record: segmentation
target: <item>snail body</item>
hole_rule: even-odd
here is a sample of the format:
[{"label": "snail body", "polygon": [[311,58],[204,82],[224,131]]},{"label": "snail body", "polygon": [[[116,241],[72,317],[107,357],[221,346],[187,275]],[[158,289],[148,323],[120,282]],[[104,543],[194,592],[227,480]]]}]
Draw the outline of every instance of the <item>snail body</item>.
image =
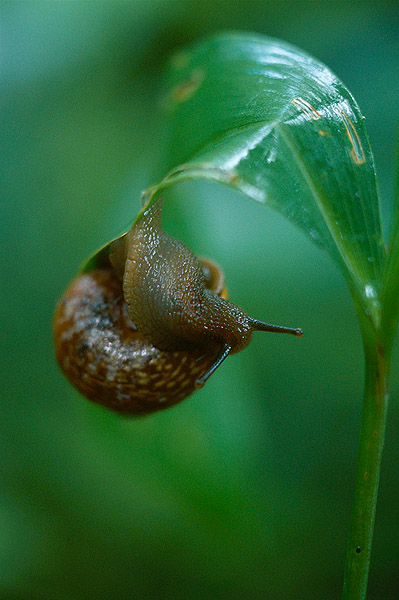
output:
[{"label": "snail body", "polygon": [[57,305],[54,321],[54,335],[57,359],[65,374],[80,392],[90,399],[120,413],[142,415],[166,408],[181,401],[204,383],[228,355],[239,351],[247,346],[254,330],[273,331],[302,335],[301,330],[270,325],[251,318],[241,309],[227,299],[223,273],[218,265],[208,260],[198,258],[181,242],[167,235],[161,228],[162,200],[158,200],[135,224],[129,232],[109,245],[106,252],[99,253],[99,259],[74,279]]},{"label": "snail body", "polygon": [[126,249],[124,253],[118,251],[116,259],[112,250],[110,258],[117,271],[123,275],[123,288],[128,314],[141,332],[158,348],[165,350],[182,350],[201,346],[207,350],[211,346],[219,347],[227,345],[231,348],[230,353],[238,352],[248,344],[253,330],[252,325],[253,320],[237,306],[205,286],[205,278],[198,258],[180,241],[167,235],[161,228],[162,200],[158,201],[131,231],[125,242]]}]

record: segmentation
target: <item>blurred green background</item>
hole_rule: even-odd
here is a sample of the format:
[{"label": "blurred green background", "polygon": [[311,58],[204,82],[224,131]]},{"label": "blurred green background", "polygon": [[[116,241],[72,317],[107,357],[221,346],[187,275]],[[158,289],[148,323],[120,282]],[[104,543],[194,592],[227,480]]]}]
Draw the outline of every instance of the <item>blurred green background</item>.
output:
[{"label": "blurred green background", "polygon": [[[303,339],[258,334],[247,351],[228,360],[202,391],[172,410],[138,421],[121,418],[83,400],[64,379],[53,359],[51,323],[55,302],[83,260],[100,245],[125,230],[139,209],[139,193],[155,180],[162,136],[157,110],[163,65],[172,51],[212,31],[231,28],[257,31],[293,42],[329,65],[350,88],[365,114],[378,169],[385,228],[389,230],[398,108],[398,3],[385,1],[342,2],[139,0],[127,2],[1,2],[1,238],[1,395],[0,598],[5,600],[178,599],[335,599],[340,597],[350,515],[362,393],[362,348],[354,310],[342,277],[328,257],[278,215],[223,188],[206,184],[184,184],[168,194],[165,229],[187,242],[195,252],[211,256],[224,266],[232,299],[258,318],[305,329]],[[393,362],[392,397],[381,481],[369,591],[369,600],[389,600],[397,597],[399,463],[398,458],[398,351]]]}]

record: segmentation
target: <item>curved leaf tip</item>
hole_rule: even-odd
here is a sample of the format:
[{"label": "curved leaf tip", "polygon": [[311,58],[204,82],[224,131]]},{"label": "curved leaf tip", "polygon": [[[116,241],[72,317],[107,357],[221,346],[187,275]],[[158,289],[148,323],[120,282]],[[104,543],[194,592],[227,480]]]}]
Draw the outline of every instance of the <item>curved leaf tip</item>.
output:
[{"label": "curved leaf tip", "polygon": [[171,61],[166,84],[168,135],[166,166],[168,173],[159,184],[151,187],[144,195],[145,202],[166,187],[190,179],[204,179],[219,182],[239,190],[247,196],[271,206],[302,228],[313,241],[324,246],[341,267],[352,290],[369,310],[378,312],[384,255],[374,164],[360,109],[344,84],[324,65],[301,50],[279,40],[250,34],[224,33],[205,39],[179,54]]}]

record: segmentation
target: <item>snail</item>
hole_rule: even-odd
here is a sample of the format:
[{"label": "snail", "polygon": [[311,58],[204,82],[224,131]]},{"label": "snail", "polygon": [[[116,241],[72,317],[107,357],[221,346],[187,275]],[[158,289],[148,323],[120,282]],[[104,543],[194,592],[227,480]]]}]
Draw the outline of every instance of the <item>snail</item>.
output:
[{"label": "snail", "polygon": [[134,415],[144,415],[173,406],[202,386],[228,355],[239,352],[248,345],[254,331],[270,331],[302,336],[302,330],[273,325],[251,318],[240,308],[228,300],[222,269],[212,261],[197,257],[180,241],[167,235],[161,227],[163,200],[158,198],[134,223],[131,230],[102,249],[71,283],[57,305],[54,318],[54,334],[56,357],[60,366],[72,384],[89,399],[119,413]]}]

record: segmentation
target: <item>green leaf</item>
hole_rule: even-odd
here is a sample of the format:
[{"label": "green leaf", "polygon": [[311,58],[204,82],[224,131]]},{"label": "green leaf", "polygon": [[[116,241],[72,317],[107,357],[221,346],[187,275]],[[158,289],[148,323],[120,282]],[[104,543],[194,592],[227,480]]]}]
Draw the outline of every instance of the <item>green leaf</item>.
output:
[{"label": "green leaf", "polygon": [[167,114],[168,128],[166,168],[169,172],[159,184],[152,187],[143,195],[147,204],[166,187],[186,180],[203,179],[219,182],[241,191],[247,196],[270,206],[301,227],[313,241],[325,247],[341,267],[352,291],[362,303],[368,314],[378,320],[384,251],[380,220],[374,164],[360,110],[347,88],[322,64],[295,47],[275,39],[248,34],[226,33],[206,39],[171,60],[164,103]]}]

